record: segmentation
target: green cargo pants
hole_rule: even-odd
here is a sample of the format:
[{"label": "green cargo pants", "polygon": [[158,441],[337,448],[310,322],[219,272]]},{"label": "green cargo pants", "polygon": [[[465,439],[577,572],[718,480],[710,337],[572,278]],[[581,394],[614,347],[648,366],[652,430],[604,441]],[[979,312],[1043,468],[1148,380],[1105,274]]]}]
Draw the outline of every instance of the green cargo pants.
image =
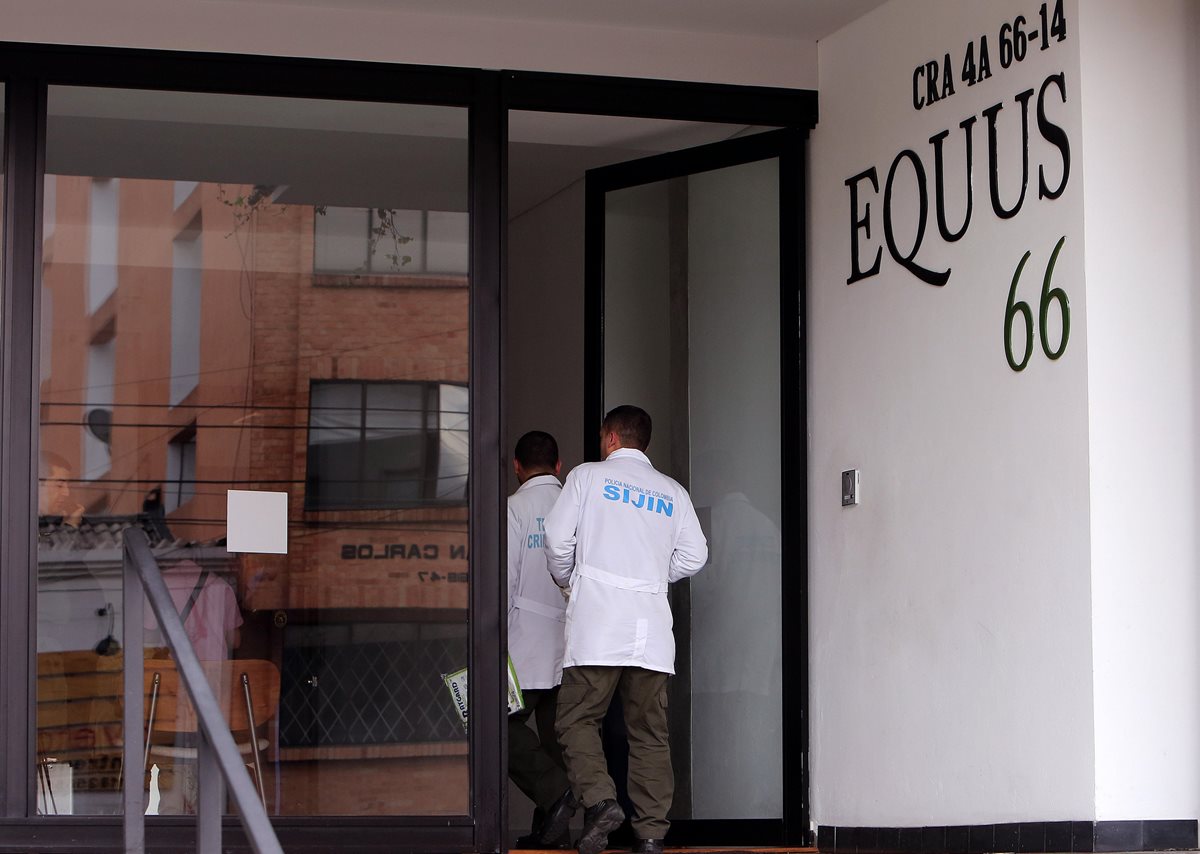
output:
[{"label": "green cargo pants", "polygon": [[663,839],[669,827],[667,816],[673,797],[674,782],[669,749],[666,687],[668,674],[634,667],[581,666],[565,668],[559,694],[556,727],[565,758],[572,788],[577,798],[587,807],[616,797],[615,786],[608,772],[602,748],[599,727],[615,691],[620,691],[629,742],[628,790],[637,814],[633,821],[636,836],[643,839]]},{"label": "green cargo pants", "polygon": [[[528,690],[523,692],[525,708],[509,716],[509,754],[508,773],[513,782],[540,808],[547,811],[567,789],[569,785],[561,749],[555,735],[556,704],[558,688],[545,690]],[[528,727],[527,722],[532,715],[535,719],[537,733]]]}]

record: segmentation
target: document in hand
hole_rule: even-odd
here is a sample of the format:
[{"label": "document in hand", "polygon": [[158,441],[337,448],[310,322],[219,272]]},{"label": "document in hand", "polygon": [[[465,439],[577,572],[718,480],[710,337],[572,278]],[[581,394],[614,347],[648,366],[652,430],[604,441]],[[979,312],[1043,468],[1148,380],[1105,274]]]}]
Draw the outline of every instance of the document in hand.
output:
[{"label": "document in hand", "polygon": [[[469,715],[468,690],[468,670],[464,668],[452,673],[443,675],[443,680],[449,690],[455,709],[461,718],[464,729],[467,728]],[[524,708],[524,701],[518,678],[510,656],[507,662],[508,686],[507,706],[509,715],[514,714]]]}]

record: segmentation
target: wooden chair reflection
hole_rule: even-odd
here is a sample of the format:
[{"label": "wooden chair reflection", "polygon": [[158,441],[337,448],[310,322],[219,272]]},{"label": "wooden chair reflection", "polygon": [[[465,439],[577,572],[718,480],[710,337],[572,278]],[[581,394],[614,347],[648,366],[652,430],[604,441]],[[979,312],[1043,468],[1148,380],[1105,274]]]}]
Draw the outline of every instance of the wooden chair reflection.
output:
[{"label": "wooden chair reflection", "polygon": [[[201,661],[202,666],[241,753],[251,758],[247,765],[255,781],[265,809],[266,803],[261,754],[269,743],[259,731],[273,718],[278,707],[280,692],[280,675],[274,664],[265,660],[243,659],[239,660]],[[195,761],[197,754],[195,739],[198,732],[198,720],[173,660],[151,660],[145,661],[146,731],[143,774],[153,755],[179,761]],[[171,743],[163,743],[168,736]]]}]

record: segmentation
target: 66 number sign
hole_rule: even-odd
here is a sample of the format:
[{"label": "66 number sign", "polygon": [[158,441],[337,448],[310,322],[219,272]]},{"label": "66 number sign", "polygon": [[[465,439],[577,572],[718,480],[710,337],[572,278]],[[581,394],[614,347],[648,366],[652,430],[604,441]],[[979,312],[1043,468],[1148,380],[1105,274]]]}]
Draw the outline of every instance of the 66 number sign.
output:
[{"label": "66 number sign", "polygon": [[[1064,235],[1058,241],[1051,255],[1044,274],[1039,304],[1038,325],[1040,342],[1045,355],[1052,360],[1058,360],[1065,351],[1070,336],[1070,309],[1068,295],[1060,288],[1051,286],[1055,265],[1065,241]],[[1031,255],[1031,251],[1026,251],[1015,270],[1008,295],[1003,332],[1005,353],[1010,368],[1017,373],[1025,369],[1032,354],[1034,329],[1032,311],[1028,303],[1016,299],[1016,290],[1025,265]],[[1057,303],[1061,318],[1061,337],[1056,349],[1051,349],[1048,338],[1048,316],[1053,303]],[[1018,316],[1022,317],[1025,342],[1021,361],[1015,359],[1012,344],[1014,321]]]}]

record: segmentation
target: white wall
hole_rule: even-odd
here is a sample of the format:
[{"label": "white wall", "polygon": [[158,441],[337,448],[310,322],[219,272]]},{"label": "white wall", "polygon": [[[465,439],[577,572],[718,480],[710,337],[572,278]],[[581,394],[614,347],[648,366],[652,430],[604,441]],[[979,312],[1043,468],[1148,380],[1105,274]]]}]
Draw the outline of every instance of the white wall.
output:
[{"label": "white wall", "polygon": [[1200,521],[1200,458],[1195,447],[1200,430],[1200,267],[1200,58],[1200,4],[1186,0],[1157,0],[1132,4],[1118,0],[1088,0],[1080,24],[1086,200],[1090,425],[1092,486],[1092,547],[1097,816],[1102,819],[1195,817],[1200,813],[1200,593],[1197,526]]},{"label": "white wall", "polygon": [[661,181],[608,192],[605,197],[604,288],[604,411],[625,403],[645,407],[653,417],[653,432],[647,455],[659,470],[672,471],[674,427],[671,406],[671,380],[670,207],[669,182]]},{"label": "white wall", "polygon": [[[545,430],[556,437],[566,472],[584,460],[583,436],[584,220],[584,182],[580,179],[509,223],[509,258],[505,352],[505,401],[510,444],[529,430]],[[511,478],[510,489],[516,489],[515,478]]]},{"label": "white wall", "polygon": [[168,16],[160,0],[0,0],[3,40],[346,59],[487,68],[500,68],[816,88],[816,44],[761,36],[532,21],[490,19],[463,15],[427,15],[345,4],[339,9],[312,3],[282,3],[269,0],[172,0]]},{"label": "white wall", "polygon": [[[1091,818],[1095,810],[1089,527],[1087,352],[1079,114],[1078,10],[1068,1],[1069,38],[1002,70],[997,53],[999,28],[1019,14],[1036,17],[1038,4],[1013,0],[895,0],[820,43],[821,120],[811,144],[809,301],[811,724],[813,818],[821,825],[900,826]],[[998,102],[1001,198],[1011,205],[1020,188],[1019,93],[1062,71],[1068,99],[1048,98],[1045,112],[1068,133],[1075,169],[1060,199],[1038,199],[1038,164],[1045,164],[1048,184],[1058,184],[1063,169],[1056,149],[1041,137],[1031,108],[1030,187],[1021,212],[1009,220],[996,217],[989,202],[986,108]],[[1017,293],[1037,312],[1042,273],[1060,236],[1067,237],[1053,282],[1069,294],[1073,325],[1068,348],[1057,362],[1044,356],[1036,334],[1029,364],[1021,374],[1010,369],[1001,344],[1007,295],[1014,270],[1026,249],[1033,253]],[[883,186],[894,157],[905,148],[918,153],[929,176],[929,222],[917,262],[952,274],[944,288],[927,285],[899,267],[883,244]],[[993,77],[918,111],[913,106],[912,83],[915,66],[950,51],[957,77],[967,42],[989,32]],[[967,236],[953,244],[939,238],[934,210],[932,135],[947,128],[949,223],[961,223],[965,191],[962,121],[974,114],[974,213]],[[881,273],[849,285],[851,213],[846,179],[873,165],[879,170],[880,193],[864,188],[857,215],[871,202],[872,232],[859,232],[865,265],[882,245]],[[896,240],[903,251],[912,245],[917,227],[913,171],[902,162],[896,186]],[[854,467],[862,471],[862,505],[841,508],[839,472]],[[1056,310],[1048,338],[1058,343]]]}]

